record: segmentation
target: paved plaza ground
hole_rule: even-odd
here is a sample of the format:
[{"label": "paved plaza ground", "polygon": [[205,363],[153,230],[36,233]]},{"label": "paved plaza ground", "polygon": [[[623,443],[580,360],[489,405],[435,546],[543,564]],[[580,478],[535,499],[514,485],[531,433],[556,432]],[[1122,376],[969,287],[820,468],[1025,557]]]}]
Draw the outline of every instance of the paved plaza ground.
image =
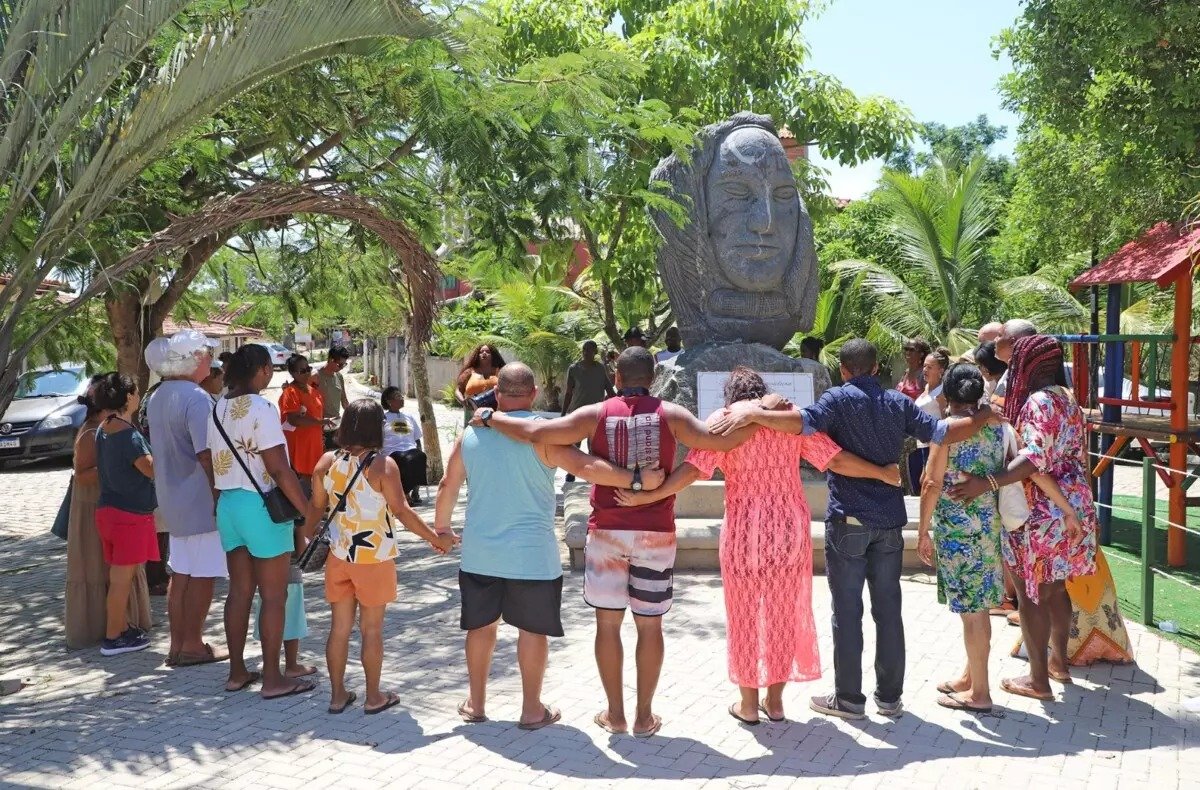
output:
[{"label": "paved plaza ground", "polygon": [[[789,686],[785,698],[789,721],[744,728],[725,712],[735,693],[726,676],[721,579],[714,573],[678,573],[674,608],[665,619],[667,658],[656,706],[666,723],[658,737],[608,736],[591,723],[603,700],[592,656],[592,613],[581,598],[581,574],[567,571],[564,590],[565,639],[553,640],[544,697],[564,711],[562,723],[538,732],[518,731],[519,694],[514,631],[503,629],[493,669],[488,723],[467,725],[454,713],[466,687],[453,557],[438,558],[415,539],[405,542],[398,563],[400,597],[387,616],[384,683],[404,696],[404,704],[378,716],[363,716],[361,705],[340,716],[326,715],[328,682],[306,696],[264,702],[254,692],[222,693],[225,664],[174,670],[164,668],[165,627],[156,627],[150,651],[105,659],[95,650],[66,653],[61,626],[66,545],[47,533],[70,476],[66,463],[25,466],[0,473],[4,502],[0,520],[0,678],[25,677],[29,687],[0,701],[0,787],[278,788],[477,787],[641,786],[660,779],[681,787],[987,787],[1200,788],[1200,719],[1183,711],[1182,701],[1200,695],[1200,657],[1129,623],[1138,665],[1076,670],[1077,682],[1048,705],[995,692],[997,715],[977,717],[940,709],[934,687],[960,669],[963,653],[958,620],[937,604],[929,577],[909,577],[903,584],[908,650],[905,715],[898,720],[833,721],[807,711],[806,697],[831,688],[830,602],[823,579],[813,586],[826,680]],[[321,664],[329,620],[319,575],[306,582],[310,633],[302,648],[309,661]],[[1018,632],[995,621],[993,678],[1023,672],[1023,663],[1006,655]],[[632,625],[626,627],[627,702],[632,710]],[[873,641],[868,633],[865,685],[870,688]],[[218,606],[214,607],[210,641],[221,642]],[[361,668],[351,664],[349,682],[362,693]],[[156,623],[165,623],[165,599],[155,599]],[[443,423],[452,424],[456,415],[442,411]]]}]

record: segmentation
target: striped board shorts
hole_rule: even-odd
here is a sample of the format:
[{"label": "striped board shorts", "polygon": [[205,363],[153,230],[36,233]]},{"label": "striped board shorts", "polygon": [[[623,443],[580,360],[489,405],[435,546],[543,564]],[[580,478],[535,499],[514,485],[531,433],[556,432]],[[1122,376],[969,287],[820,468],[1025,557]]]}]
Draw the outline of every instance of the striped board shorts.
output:
[{"label": "striped board shorts", "polygon": [[591,529],[586,536],[585,554],[584,599],[593,608],[616,610],[630,609],[636,616],[661,616],[670,609],[673,601],[673,569],[676,553],[676,537],[675,532]]}]

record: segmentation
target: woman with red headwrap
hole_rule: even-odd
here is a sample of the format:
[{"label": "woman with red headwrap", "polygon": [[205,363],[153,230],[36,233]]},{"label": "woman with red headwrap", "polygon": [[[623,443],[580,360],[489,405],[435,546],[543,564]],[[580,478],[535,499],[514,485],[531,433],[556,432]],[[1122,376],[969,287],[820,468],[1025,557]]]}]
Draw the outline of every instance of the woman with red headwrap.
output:
[{"label": "woman with red headwrap", "polygon": [[[1024,481],[1031,516],[1021,529],[1007,533],[1002,544],[1005,561],[1018,582],[1022,632],[1029,656],[1030,675],[1002,681],[1001,687],[1013,694],[1045,700],[1054,699],[1049,680],[1070,684],[1068,644],[1072,630],[1080,625],[1067,589],[1067,581],[1097,575],[1097,521],[1087,476],[1085,424],[1082,411],[1066,386],[1061,345],[1049,336],[1037,335],[1018,339],[1013,348],[1004,413],[1023,445],[1018,456],[1002,474],[969,478],[949,491],[954,499],[969,499],[1001,486]],[[1030,480],[1037,472],[1052,479],[1070,504],[1072,513],[1058,507],[1044,489]]]}]

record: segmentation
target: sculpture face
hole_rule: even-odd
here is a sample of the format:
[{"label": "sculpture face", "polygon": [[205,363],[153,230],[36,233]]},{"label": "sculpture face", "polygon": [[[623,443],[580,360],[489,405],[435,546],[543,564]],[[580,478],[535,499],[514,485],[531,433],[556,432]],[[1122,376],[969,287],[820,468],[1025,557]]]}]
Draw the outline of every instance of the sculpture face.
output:
[{"label": "sculpture face", "polygon": [[651,218],[664,240],[658,251],[658,266],[686,347],[723,342],[761,343],[780,349],[799,331],[811,327],[818,288],[811,221],[798,192],[788,159],[768,117],[742,113],[700,131],[692,161],[673,156],[663,159],[652,175],[652,184],[668,183],[678,202],[694,206],[688,222],[681,226],[665,212],[651,209]]},{"label": "sculpture face", "polygon": [[744,127],[735,130],[724,139],[707,177],[705,186],[709,233],[717,264],[730,285],[737,289],[752,292],[779,291],[793,259],[796,223],[800,213],[800,201],[788,160],[778,139],[762,128]]}]

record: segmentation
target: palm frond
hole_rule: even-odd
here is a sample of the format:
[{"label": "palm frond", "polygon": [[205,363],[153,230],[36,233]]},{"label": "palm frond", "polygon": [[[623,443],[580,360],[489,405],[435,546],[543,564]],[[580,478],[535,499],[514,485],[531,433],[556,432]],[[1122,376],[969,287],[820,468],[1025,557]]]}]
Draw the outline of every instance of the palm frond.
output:
[{"label": "palm frond", "polygon": [[1003,280],[997,284],[996,290],[1002,301],[1004,314],[1024,316],[1042,331],[1049,332],[1074,332],[1085,331],[1090,323],[1088,310],[1064,287],[1034,274]]},{"label": "palm frond", "polygon": [[918,336],[934,339],[939,337],[938,323],[920,297],[901,277],[879,265],[866,261],[847,260],[834,263],[829,268],[832,273],[849,275],[853,281],[853,286],[872,302],[872,323],[886,336],[894,340]]}]

